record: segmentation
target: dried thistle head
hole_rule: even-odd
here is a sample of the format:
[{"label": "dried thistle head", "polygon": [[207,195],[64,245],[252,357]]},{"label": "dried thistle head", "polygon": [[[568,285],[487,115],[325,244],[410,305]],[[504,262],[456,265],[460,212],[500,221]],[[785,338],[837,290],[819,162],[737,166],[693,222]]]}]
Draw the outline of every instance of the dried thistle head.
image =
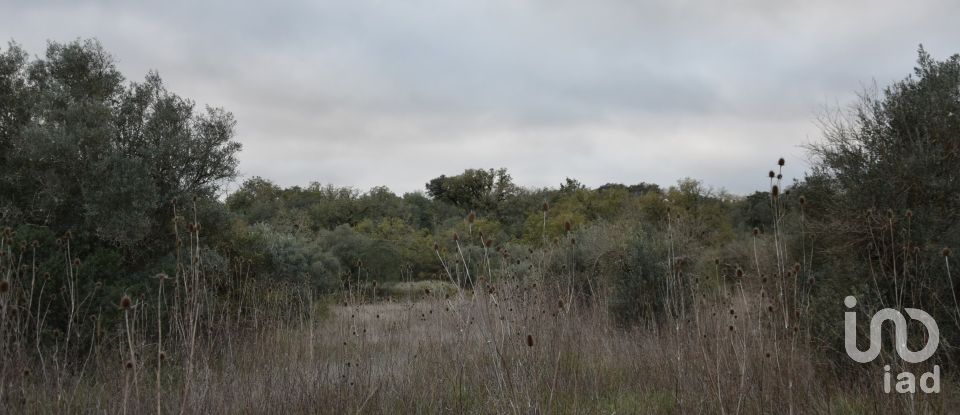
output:
[{"label": "dried thistle head", "polygon": [[120,301],[120,308],[124,310],[128,310],[131,306],[132,302],[131,298],[127,295],[123,295]]}]

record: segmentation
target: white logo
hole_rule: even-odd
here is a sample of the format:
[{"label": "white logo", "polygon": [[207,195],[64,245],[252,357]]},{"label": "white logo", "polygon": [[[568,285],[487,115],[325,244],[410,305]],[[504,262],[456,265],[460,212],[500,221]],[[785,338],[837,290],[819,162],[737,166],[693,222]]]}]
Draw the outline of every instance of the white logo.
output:
[{"label": "white logo", "polygon": [[[895,330],[894,344],[898,355],[904,361],[908,363],[920,363],[930,358],[937,350],[940,338],[938,326],[934,319],[925,311],[912,308],[905,308],[906,313],[913,319],[922,323],[928,333],[928,339],[923,348],[918,351],[911,351],[907,346],[907,322],[903,314],[896,310],[889,308],[885,308],[875,313],[871,320],[869,334],[870,343],[866,351],[859,350],[856,340],[857,326],[856,311],[848,311],[844,313],[845,347],[847,354],[854,360],[860,363],[867,363],[873,361],[880,353],[882,344],[881,337],[881,331],[883,323],[888,320],[893,322]],[[922,374],[920,381],[920,389],[927,393],[939,393],[939,366],[935,364],[933,372]],[[896,389],[898,393],[914,393],[916,389],[916,378],[911,372],[904,372],[897,375]],[[885,365],[884,370],[884,391],[890,393],[890,365]],[[848,309],[854,308],[858,302],[854,296],[847,296],[843,302]]]}]

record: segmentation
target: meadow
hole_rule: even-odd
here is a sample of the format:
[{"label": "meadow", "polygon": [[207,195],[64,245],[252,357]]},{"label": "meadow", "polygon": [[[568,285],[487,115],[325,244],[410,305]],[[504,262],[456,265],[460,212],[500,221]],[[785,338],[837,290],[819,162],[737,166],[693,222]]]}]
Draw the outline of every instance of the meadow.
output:
[{"label": "meadow", "polygon": [[[238,175],[233,115],[221,108],[196,109],[194,103],[167,90],[153,71],[141,82],[126,82],[98,41],[80,40],[64,44],[51,42],[44,58],[33,58],[13,42],[0,56],[0,286],[0,413],[250,413],[773,414],[950,413],[960,402],[956,364],[960,356],[960,313],[951,247],[960,246],[960,123],[960,54],[938,62],[920,48],[915,74],[855,103],[851,111],[823,117],[822,138],[806,147],[812,161],[804,174],[774,155],[768,168],[757,166],[757,192],[737,196],[687,177],[672,185],[610,183],[592,188],[570,177],[554,189],[517,186],[506,169],[470,169],[429,179],[423,192],[395,193],[381,186],[364,191],[321,183],[283,188],[260,176],[247,179],[235,191],[225,192],[222,185]],[[918,350],[925,342],[920,324],[907,324],[909,339],[894,345],[892,325],[884,328],[877,358],[862,364],[846,353],[844,313],[856,313],[860,348],[870,336],[869,317],[883,308],[924,310],[939,324],[939,347],[930,359],[909,364],[897,349]],[[939,372],[939,393],[889,391],[884,388],[887,374]]]}]

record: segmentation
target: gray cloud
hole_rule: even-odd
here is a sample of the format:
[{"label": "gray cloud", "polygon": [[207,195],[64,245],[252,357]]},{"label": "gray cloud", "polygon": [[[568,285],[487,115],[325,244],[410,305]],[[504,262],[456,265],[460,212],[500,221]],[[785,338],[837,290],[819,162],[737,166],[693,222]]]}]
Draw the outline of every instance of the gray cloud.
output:
[{"label": "gray cloud", "polygon": [[496,0],[487,2],[342,0],[277,4],[247,1],[135,3],[129,2],[13,2],[2,7],[0,36],[18,41],[34,53],[42,53],[45,42],[95,36],[116,56],[120,69],[134,81],[156,68],[171,89],[200,103],[225,107],[238,117],[242,173],[271,178],[286,186],[317,181],[364,188],[384,184],[398,191],[419,190],[429,178],[471,167],[509,167],[519,184],[555,185],[568,175],[589,183],[652,181],[667,185],[684,176],[702,178],[707,184],[744,193],[763,186],[766,168],[783,154],[800,176],[805,158],[799,145],[818,138],[814,115],[823,105],[849,102],[857,90],[876,79],[881,85],[908,75],[919,42],[939,57],[955,53],[960,33],[960,3],[949,1],[692,1],[605,1],[601,2]]}]

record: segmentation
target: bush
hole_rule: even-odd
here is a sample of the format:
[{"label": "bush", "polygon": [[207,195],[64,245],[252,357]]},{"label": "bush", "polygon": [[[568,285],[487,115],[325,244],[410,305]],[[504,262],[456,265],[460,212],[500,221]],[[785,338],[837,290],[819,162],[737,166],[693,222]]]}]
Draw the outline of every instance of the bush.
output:
[{"label": "bush", "polygon": [[613,281],[613,291],[610,305],[613,312],[622,324],[627,325],[643,320],[653,318],[661,319],[664,315],[666,310],[665,298],[667,294],[661,289],[666,272],[666,268],[660,259],[666,257],[660,253],[656,243],[644,233],[638,233],[629,243],[621,273],[617,274]]}]

